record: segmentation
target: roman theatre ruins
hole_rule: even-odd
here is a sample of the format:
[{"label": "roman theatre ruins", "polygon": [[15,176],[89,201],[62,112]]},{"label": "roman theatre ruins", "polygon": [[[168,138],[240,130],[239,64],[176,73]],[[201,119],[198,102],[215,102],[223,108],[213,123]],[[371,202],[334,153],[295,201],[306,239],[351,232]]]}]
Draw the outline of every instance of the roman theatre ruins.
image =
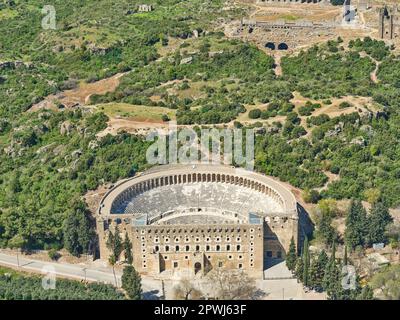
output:
[{"label": "roman theatre ruins", "polygon": [[155,167],[134,177],[120,182],[107,192],[100,204],[97,216],[97,226],[101,259],[108,259],[110,253],[106,245],[109,232],[115,232],[116,226],[122,238],[128,234],[133,246],[133,266],[142,274],[154,276],[170,276],[177,273],[185,273],[189,275],[204,275],[214,268],[242,269],[252,277],[261,278],[269,260],[280,260],[285,258],[292,236],[297,244],[301,240],[300,233],[298,207],[295,197],[284,185],[269,177],[242,169],[219,165],[167,165]]}]

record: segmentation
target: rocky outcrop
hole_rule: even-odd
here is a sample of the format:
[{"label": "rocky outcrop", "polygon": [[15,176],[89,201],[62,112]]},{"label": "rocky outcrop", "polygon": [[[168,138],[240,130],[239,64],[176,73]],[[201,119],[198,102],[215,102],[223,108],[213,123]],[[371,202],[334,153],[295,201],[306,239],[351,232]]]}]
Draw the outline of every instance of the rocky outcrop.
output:
[{"label": "rocky outcrop", "polygon": [[74,128],[74,126],[70,121],[66,121],[62,123],[60,129],[60,134],[63,135],[70,135],[72,132]]},{"label": "rocky outcrop", "polygon": [[154,9],[153,5],[142,4],[138,6],[138,12],[150,12],[154,10]]},{"label": "rocky outcrop", "polygon": [[356,138],[352,139],[350,143],[354,145],[364,146],[366,145],[366,141],[365,141],[364,137],[360,136],[358,137],[354,137]]},{"label": "rocky outcrop", "polygon": [[36,151],[36,154],[48,153],[55,145],[55,143],[51,143],[51,144],[44,146],[40,148]]},{"label": "rocky outcrop", "polygon": [[16,60],[18,61],[6,61],[0,62],[0,70],[12,69],[16,69],[24,67],[29,68],[30,68],[34,65],[32,63],[28,62],[26,63],[22,61]]},{"label": "rocky outcrop", "polygon": [[99,147],[99,144],[97,140],[94,140],[90,141],[88,145],[89,149],[93,150]]},{"label": "rocky outcrop", "polygon": [[83,153],[84,152],[80,149],[76,150],[71,153],[72,158],[79,158]]},{"label": "rocky outcrop", "polygon": [[193,61],[193,57],[186,57],[188,58],[183,58],[180,62],[181,66],[183,64],[189,64]]},{"label": "rocky outcrop", "polygon": [[104,56],[105,55],[111,50],[110,48],[102,47],[98,47],[94,44],[90,44],[88,47],[88,48],[91,53],[91,54],[96,55]]}]

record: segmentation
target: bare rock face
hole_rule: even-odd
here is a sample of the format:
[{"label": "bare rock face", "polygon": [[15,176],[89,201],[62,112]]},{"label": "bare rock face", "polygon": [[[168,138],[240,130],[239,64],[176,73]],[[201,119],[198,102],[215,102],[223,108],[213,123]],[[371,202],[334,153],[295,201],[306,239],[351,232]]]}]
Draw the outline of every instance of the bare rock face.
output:
[{"label": "bare rock face", "polygon": [[71,153],[72,158],[79,158],[83,153],[84,152],[80,149],[76,150]]},{"label": "bare rock face", "polygon": [[73,124],[72,124],[68,121],[66,121],[62,123],[60,129],[60,134],[63,135],[70,135],[72,132],[74,128]]},{"label": "bare rock face", "polygon": [[110,50],[110,48],[100,47],[98,47],[94,44],[89,44],[88,47],[89,51],[93,54],[95,55],[99,55],[103,56],[107,54]]},{"label": "bare rock face", "polygon": [[25,151],[25,148],[20,148],[17,144],[13,143],[10,144],[10,145],[3,149],[3,152],[8,156],[12,158],[20,157],[22,156],[24,151]]},{"label": "bare rock face", "polygon": [[82,136],[84,136],[86,132],[86,129],[88,129],[83,126],[77,126],[77,128],[76,128],[78,133]]},{"label": "bare rock face", "polygon": [[154,9],[153,5],[142,4],[138,6],[138,12],[150,12],[154,10]]},{"label": "bare rock face", "polygon": [[4,62],[0,62],[0,70],[2,70],[12,68],[14,67],[14,63],[10,61],[6,61]]},{"label": "bare rock face", "polygon": [[18,60],[16,61],[0,61],[0,70],[11,69],[21,68],[24,67],[29,68],[29,69],[33,67],[33,64],[30,62],[25,63],[22,61]]},{"label": "bare rock face", "polygon": [[364,137],[360,136],[358,137],[357,137],[353,139],[352,139],[350,143],[354,145],[364,146],[366,145],[366,141],[365,141]]},{"label": "bare rock face", "polygon": [[60,145],[56,147],[53,150],[53,154],[57,156],[64,152],[65,151],[65,147],[64,145]]},{"label": "bare rock face", "polygon": [[14,62],[15,69],[16,68],[21,68],[26,65],[24,63],[23,61],[18,61],[20,60]]},{"label": "bare rock face", "polygon": [[49,128],[44,124],[40,124],[42,125],[35,125],[33,128],[34,132],[38,135],[41,135],[49,131]]},{"label": "bare rock face", "polygon": [[93,150],[99,147],[99,144],[97,140],[94,140],[90,141],[88,145],[89,149]]},{"label": "bare rock face", "polygon": [[183,64],[190,64],[192,62],[193,58],[194,57],[186,57],[188,58],[183,58],[180,62],[181,66]]},{"label": "bare rock face", "polygon": [[55,143],[51,143],[51,144],[46,145],[40,148],[36,151],[36,154],[48,153],[55,145]]}]

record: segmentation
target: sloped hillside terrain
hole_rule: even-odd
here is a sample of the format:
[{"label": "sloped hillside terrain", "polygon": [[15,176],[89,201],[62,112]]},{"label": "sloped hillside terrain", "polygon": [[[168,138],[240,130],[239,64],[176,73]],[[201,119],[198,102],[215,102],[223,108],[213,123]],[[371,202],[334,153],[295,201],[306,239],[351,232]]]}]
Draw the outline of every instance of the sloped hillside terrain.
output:
[{"label": "sloped hillside terrain", "polygon": [[[316,198],[355,199],[366,200],[370,192],[376,192],[385,205],[395,209],[400,203],[400,87],[399,82],[400,60],[384,42],[366,38],[344,43],[340,38],[282,58],[280,75],[275,72],[274,59],[252,44],[226,38],[221,27],[224,21],[239,18],[247,13],[245,8],[224,5],[222,1],[178,0],[153,1],[154,11],[138,13],[137,6],[150,1],[91,1],[87,0],[55,1],[57,30],[44,30],[41,26],[43,1],[4,1],[0,14],[0,246],[49,249],[65,247],[75,255],[87,252],[92,240],[92,223],[82,195],[100,186],[130,176],[148,167],[144,155],[149,144],[142,136],[121,132],[111,135],[102,134],[113,117],[146,122],[176,117],[178,124],[196,127],[202,125],[220,125],[257,128],[256,153],[256,170],[276,177],[308,192],[318,193]],[[109,90],[86,91],[77,105],[66,105],[54,98],[52,109],[33,108],[50,96],[56,97],[118,75],[122,74]],[[146,119],[140,111],[141,107],[155,109]],[[333,107],[336,113],[321,112]]]}]

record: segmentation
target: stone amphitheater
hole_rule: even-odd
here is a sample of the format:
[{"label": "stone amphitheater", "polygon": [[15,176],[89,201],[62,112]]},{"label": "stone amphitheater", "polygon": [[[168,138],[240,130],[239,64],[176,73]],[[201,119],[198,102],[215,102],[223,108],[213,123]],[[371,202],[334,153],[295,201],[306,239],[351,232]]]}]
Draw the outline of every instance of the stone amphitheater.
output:
[{"label": "stone amphitheater", "polygon": [[216,268],[243,269],[254,277],[262,277],[267,260],[284,259],[292,236],[297,244],[299,239],[297,203],[294,196],[284,185],[269,177],[242,169],[218,165],[170,165],[156,167],[132,178],[119,182],[109,190],[100,203],[97,218],[97,226],[100,243],[100,256],[106,260],[110,253],[106,245],[108,234],[117,230],[123,238],[127,234],[132,242],[135,268],[143,274],[166,277],[183,272],[187,275],[203,275]]}]

